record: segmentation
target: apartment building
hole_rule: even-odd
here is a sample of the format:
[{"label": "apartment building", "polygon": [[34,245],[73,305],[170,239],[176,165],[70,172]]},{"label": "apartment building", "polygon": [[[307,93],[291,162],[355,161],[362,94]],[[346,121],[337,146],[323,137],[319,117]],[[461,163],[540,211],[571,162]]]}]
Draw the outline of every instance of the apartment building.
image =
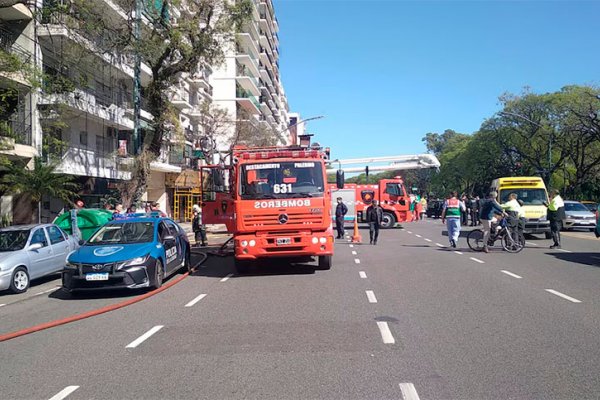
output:
[{"label": "apartment building", "polygon": [[[93,35],[80,28],[82,23],[69,15],[46,12],[45,8],[70,5],[69,0],[36,0],[30,9],[21,4],[0,10],[0,47],[43,72],[44,79],[40,88],[34,88],[17,72],[0,74],[0,89],[5,87],[16,88],[14,104],[9,110],[0,109],[0,152],[28,160],[37,155],[59,161],[59,172],[75,175],[82,188],[81,196],[87,207],[99,207],[117,191],[118,183],[131,179],[130,167],[133,153],[133,97],[134,77],[133,60],[129,55],[107,53],[103,35]],[[143,200],[159,202],[161,208],[180,219],[188,219],[192,203],[199,200],[197,146],[203,133],[200,121],[202,116],[201,105],[206,102],[226,107],[231,118],[232,136],[240,119],[250,121],[257,132],[285,132],[289,123],[287,99],[280,79],[278,60],[278,27],[271,0],[255,0],[252,19],[228,51],[225,64],[217,68],[200,64],[194,73],[181,75],[177,84],[169,89],[169,98],[177,113],[182,134],[168,139],[158,160],[152,163],[149,185]],[[129,21],[125,8],[130,0],[94,0],[91,4],[101,10],[104,21],[108,26],[117,27]],[[42,204],[43,221],[51,221],[64,206],[60,201],[48,198]],[[149,132],[152,116],[146,111],[142,88],[141,136]],[[14,213],[11,196],[5,196],[0,203],[0,215]],[[143,88],[151,79],[151,69],[142,63],[141,82]],[[8,123],[13,139],[2,138],[2,128]],[[230,143],[227,137],[218,138],[219,147],[226,150]],[[172,18],[185,18],[187,10],[173,10]],[[28,222],[25,214],[18,222]],[[32,15],[40,16],[36,22]]]},{"label": "apartment building", "polygon": [[[213,100],[216,105],[227,110],[232,121],[247,121],[256,127],[257,134],[270,131],[276,133],[285,132],[289,125],[289,108],[281,80],[279,68],[279,26],[274,10],[272,0],[253,0],[253,8],[252,17],[237,36],[237,40],[226,52],[225,63],[216,70],[211,77],[211,82],[214,88]],[[230,138],[234,136],[236,127],[232,124],[231,133],[217,142],[219,148],[227,148],[230,143]]]},{"label": "apartment building", "polygon": [[[23,66],[31,65],[34,61],[35,48],[31,39],[35,35],[34,30],[33,14],[24,4],[18,4],[13,6],[0,9],[0,62],[2,66],[0,70],[0,92],[1,96],[0,107],[0,153],[11,161],[28,163],[41,150],[41,134],[34,121],[37,117],[35,90],[29,76],[24,71]],[[18,206],[21,199],[8,195],[3,195],[0,199],[0,215],[3,223],[19,222],[30,216],[28,210],[23,214],[23,208]]]}]

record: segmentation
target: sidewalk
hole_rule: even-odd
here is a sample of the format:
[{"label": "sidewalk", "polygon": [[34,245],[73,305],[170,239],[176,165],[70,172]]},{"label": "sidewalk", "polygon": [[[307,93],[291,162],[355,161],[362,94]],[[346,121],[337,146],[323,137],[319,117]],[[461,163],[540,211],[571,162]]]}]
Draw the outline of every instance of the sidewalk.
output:
[{"label": "sidewalk", "polygon": [[[226,226],[222,224],[215,224],[213,225],[206,225],[207,231],[207,238],[209,245],[212,245],[224,243],[230,236],[227,231]],[[185,231],[191,243],[195,243],[194,235],[191,222],[185,222],[183,223],[178,223]]]}]

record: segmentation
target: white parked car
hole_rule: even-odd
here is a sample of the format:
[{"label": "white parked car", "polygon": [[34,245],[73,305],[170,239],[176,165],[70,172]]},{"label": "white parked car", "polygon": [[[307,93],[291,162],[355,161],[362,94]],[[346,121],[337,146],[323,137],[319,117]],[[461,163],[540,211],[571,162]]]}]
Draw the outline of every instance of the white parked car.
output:
[{"label": "white parked car", "polygon": [[0,229],[0,291],[8,289],[15,293],[23,293],[28,289],[31,280],[61,271],[65,268],[67,256],[80,247],[77,239],[67,234],[55,224],[38,224],[36,225],[27,225],[13,226]]},{"label": "white parked car", "polygon": [[585,206],[579,202],[566,200],[564,201],[565,213],[566,218],[563,222],[563,229],[567,229],[580,228],[587,229],[592,232],[595,231],[596,225],[596,215]]}]

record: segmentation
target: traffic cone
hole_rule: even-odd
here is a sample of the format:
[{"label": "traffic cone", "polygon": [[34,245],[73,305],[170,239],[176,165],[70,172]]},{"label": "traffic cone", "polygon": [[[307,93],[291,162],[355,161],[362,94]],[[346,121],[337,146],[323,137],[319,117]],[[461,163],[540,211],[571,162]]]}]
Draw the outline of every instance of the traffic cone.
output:
[{"label": "traffic cone", "polygon": [[354,218],[354,233],[352,237],[352,243],[360,243],[362,242],[362,238],[360,234],[358,229],[357,218]]}]

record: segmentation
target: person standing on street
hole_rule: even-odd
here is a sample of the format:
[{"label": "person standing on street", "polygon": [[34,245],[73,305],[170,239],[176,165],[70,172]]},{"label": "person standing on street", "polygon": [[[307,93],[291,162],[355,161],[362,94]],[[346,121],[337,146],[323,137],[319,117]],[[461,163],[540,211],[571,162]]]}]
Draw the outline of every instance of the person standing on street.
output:
[{"label": "person standing on street", "polygon": [[199,243],[199,241],[201,246],[207,246],[207,241],[206,228],[202,221],[202,212],[199,206],[195,205],[193,207],[192,230],[194,233],[196,247]]},{"label": "person standing on street", "polygon": [[484,201],[481,207],[480,218],[482,226],[483,232],[483,241],[484,245],[483,250],[485,253],[489,253],[488,244],[489,239],[490,239],[492,223],[496,221],[495,215],[500,215],[504,214],[502,207],[496,202],[497,192],[493,191],[488,194],[488,198]]},{"label": "person standing on street", "polygon": [[548,210],[548,220],[550,221],[550,225],[552,237],[554,243],[550,247],[550,249],[561,249],[561,242],[560,231],[562,227],[562,222],[565,218],[564,202],[560,195],[558,189],[551,189],[550,194],[550,204],[546,203]]},{"label": "person standing on street", "polygon": [[347,206],[343,202],[341,197],[337,197],[337,204],[335,214],[335,218],[337,234],[337,239],[342,239],[344,236],[344,218],[348,211]]},{"label": "person standing on street", "polygon": [[422,221],[425,217],[426,212],[428,207],[428,202],[425,196],[422,196],[420,203],[421,203],[421,209],[420,218]]},{"label": "person standing on street", "polygon": [[461,226],[461,214],[467,211],[466,210],[464,203],[458,199],[458,193],[455,191],[450,193],[450,197],[444,203],[441,218],[443,223],[447,223],[447,228],[450,246],[456,248],[460,234]]},{"label": "person standing on street", "polygon": [[471,226],[475,226],[479,225],[479,211],[480,201],[479,196],[474,196],[476,197],[471,197],[470,201],[471,219]]},{"label": "person standing on street", "polygon": [[377,200],[373,200],[372,205],[368,207],[366,211],[367,221],[369,225],[370,239],[370,244],[376,245],[378,239],[379,231],[383,216],[383,211],[379,204]]}]

